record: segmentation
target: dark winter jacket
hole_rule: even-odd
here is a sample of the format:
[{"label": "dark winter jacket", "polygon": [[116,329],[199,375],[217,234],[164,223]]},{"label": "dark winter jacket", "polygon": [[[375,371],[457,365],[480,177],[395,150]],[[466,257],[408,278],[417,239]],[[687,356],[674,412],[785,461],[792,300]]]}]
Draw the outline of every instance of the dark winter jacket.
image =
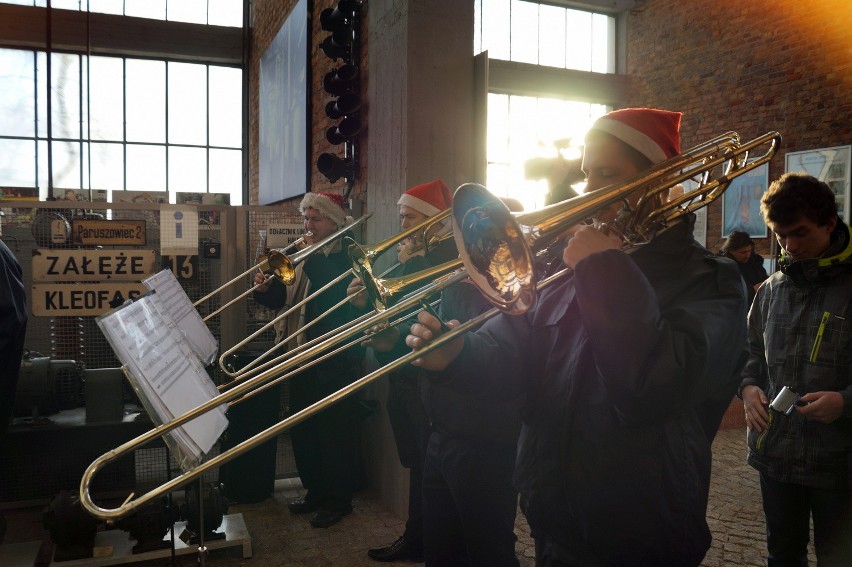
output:
[{"label": "dark winter jacket", "polygon": [[[431,427],[447,437],[462,437],[470,439],[515,445],[521,428],[521,413],[524,395],[506,398],[499,394],[493,396],[489,389],[476,392],[471,392],[463,377],[438,378],[427,376],[421,380],[421,396]],[[470,281],[465,280],[449,287],[442,294],[440,313],[443,321],[456,320],[465,322],[491,309],[492,305]]]},{"label": "dark winter jacket", "polygon": [[766,280],[768,275],[764,266],[764,259],[758,254],[753,251],[748,260],[744,263],[737,262],[737,266],[746,285],[746,289],[748,293],[748,304],[751,305],[756,294],[754,286]]},{"label": "dark winter jacket", "polygon": [[830,489],[852,488],[852,240],[848,226],[838,220],[829,249],[821,258],[795,261],[782,256],[781,267],[759,290],[749,317],[749,360],[743,372],[741,388],[750,385],[760,386],[771,402],[783,386],[788,386],[800,395],[817,391],[838,391],[843,395],[844,407],[842,416],[830,425],[808,420],[797,412],[787,415],[770,410],[770,427],[762,432],[748,431],[749,464],[777,481]]},{"label": "dark winter jacket", "polygon": [[0,438],[6,430],[12,417],[27,323],[26,298],[21,267],[13,254],[5,244],[0,240]]},{"label": "dark winter jacket", "polygon": [[464,353],[443,373],[463,378],[472,390],[511,398],[525,392],[526,400],[515,479],[534,538],[553,545],[567,563],[581,565],[699,565],[711,541],[705,517],[710,475],[712,435],[735,392],[745,354],[745,288],[733,262],[712,255],[692,239],[694,216],[690,215],[630,254],[614,250],[593,254],[579,263],[572,276],[543,291],[534,309],[521,317],[499,316],[465,338]]}]

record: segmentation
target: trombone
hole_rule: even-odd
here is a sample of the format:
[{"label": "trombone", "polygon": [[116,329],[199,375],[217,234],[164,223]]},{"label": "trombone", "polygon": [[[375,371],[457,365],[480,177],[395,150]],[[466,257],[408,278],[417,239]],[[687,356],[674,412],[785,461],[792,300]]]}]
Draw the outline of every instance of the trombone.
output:
[{"label": "trombone", "polygon": [[[224,362],[229,355],[243,347],[284,317],[288,316],[324,291],[344,278],[353,275],[363,281],[370,302],[375,311],[383,311],[396,300],[413,290],[461,266],[461,260],[454,260],[411,275],[394,278],[384,277],[393,267],[377,277],[374,273],[376,260],[384,253],[409,238],[414,238],[419,248],[428,251],[453,236],[452,231],[433,230],[440,223],[446,222],[450,214],[449,208],[412,226],[372,246],[361,246],[349,237],[344,238],[348,245],[348,255],[354,267],[293,305],[233,347],[222,353],[219,359],[219,366],[225,374],[234,379],[242,379],[289,358],[295,353],[311,347],[336,333],[345,326],[296,347],[258,366],[261,361],[332,312],[349,302],[348,297],[334,305],[312,321],[278,343],[238,370],[230,370]],[[220,389],[231,387],[232,383],[221,385]],[[361,319],[357,318],[351,324]]]},{"label": "trombone", "polygon": [[[274,277],[285,285],[292,285],[295,278],[295,268],[309,256],[335,240],[344,236],[346,232],[354,228],[367,220],[372,214],[367,214],[318,242],[291,255],[285,253],[288,249],[306,241],[304,236],[282,249],[273,249],[255,265],[193,303],[193,306],[197,308],[243,278],[257,271],[264,273],[271,270],[272,274],[268,279]],[[263,283],[251,286],[245,291],[210,313],[203,317],[203,321],[207,321],[246,296]]]},{"label": "trombone", "polygon": [[[398,303],[355,324],[336,337],[332,337],[195,408],[99,457],[84,472],[80,486],[80,499],[84,508],[96,517],[108,520],[120,518],[153,499],[188,483],[214,468],[265,442],[390,372],[439,347],[501,313],[521,314],[533,304],[537,292],[571,272],[568,268],[538,282],[534,281],[532,255],[563,234],[571,227],[619,202],[638,197],[615,222],[616,229],[628,248],[650,241],[657,232],[687,214],[708,205],[722,195],[733,179],[769,161],[780,147],[781,135],[771,131],[742,145],[736,132],[729,132],[662,163],[620,185],[605,187],[524,215],[513,216],[502,202],[480,185],[466,183],[456,190],[453,201],[453,231],[465,268],[440,278],[401,299]],[[424,299],[469,276],[495,307],[444,334],[422,349],[412,352],[373,372],[215,457],[138,497],[132,494],[117,508],[103,508],[94,503],[89,491],[93,478],[106,464],[221,404],[246,394],[278,376],[286,369],[315,357],[328,355],[330,349],[380,322],[388,320],[422,303]],[[699,184],[693,191],[665,204],[661,198],[672,187],[691,178]],[[765,145],[769,146],[765,153],[749,160],[752,151]],[[722,166],[723,172],[716,178],[712,172]]]}]

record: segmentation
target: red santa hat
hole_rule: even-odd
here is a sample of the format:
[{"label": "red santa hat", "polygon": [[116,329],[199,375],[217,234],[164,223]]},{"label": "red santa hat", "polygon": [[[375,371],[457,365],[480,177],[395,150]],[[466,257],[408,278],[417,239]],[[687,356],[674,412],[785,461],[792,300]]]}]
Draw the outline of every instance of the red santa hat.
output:
[{"label": "red santa hat", "polygon": [[335,223],[338,228],[345,226],[351,218],[347,215],[342,195],[338,194],[322,192],[312,192],[305,195],[300,204],[299,208],[301,213],[304,213],[307,208],[313,208],[317,210],[325,217]]},{"label": "red santa hat", "polygon": [[680,153],[680,136],[679,131],[682,113],[646,108],[629,108],[613,111],[596,120],[591,129],[606,132],[632,147],[656,164]]},{"label": "red santa hat", "polygon": [[440,178],[436,180],[410,188],[399,199],[398,204],[407,206],[429,217],[433,216],[450,207],[452,203],[452,199],[450,191],[446,184]]}]

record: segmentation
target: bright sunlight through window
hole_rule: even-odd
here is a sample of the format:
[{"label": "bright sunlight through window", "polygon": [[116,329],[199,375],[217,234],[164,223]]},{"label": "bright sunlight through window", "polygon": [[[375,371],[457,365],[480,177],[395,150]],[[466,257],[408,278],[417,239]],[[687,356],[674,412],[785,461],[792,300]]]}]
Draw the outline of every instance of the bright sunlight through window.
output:
[{"label": "bright sunlight through window", "polygon": [[[525,172],[525,163],[534,158],[567,159],[578,157],[583,135],[593,120],[608,111],[604,104],[492,93],[488,96],[487,153],[487,187],[496,195],[518,199],[527,211],[542,207],[549,189],[547,171]],[[475,0],[474,54],[488,51],[489,58],[552,67],[599,73],[613,73],[615,68],[614,48],[615,24],[611,16],[523,0]]]}]

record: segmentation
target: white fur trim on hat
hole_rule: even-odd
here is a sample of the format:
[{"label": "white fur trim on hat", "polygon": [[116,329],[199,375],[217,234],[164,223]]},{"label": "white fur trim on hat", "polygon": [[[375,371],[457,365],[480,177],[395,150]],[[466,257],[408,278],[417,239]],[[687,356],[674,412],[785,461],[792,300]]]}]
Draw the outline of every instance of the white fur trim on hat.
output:
[{"label": "white fur trim on hat", "polygon": [[654,163],[659,163],[665,160],[667,156],[660,146],[651,138],[642,132],[620,121],[602,117],[595,122],[594,129],[601,130],[614,136],[635,149]]},{"label": "white fur trim on hat", "polygon": [[429,217],[434,216],[442,210],[423,200],[406,193],[403,193],[398,201],[398,205],[408,206]]},{"label": "white fur trim on hat", "polygon": [[346,226],[347,216],[345,210],[339,205],[323,194],[317,193],[307,193],[302,200],[299,207],[301,213],[304,213],[307,208],[313,208],[319,211],[325,217],[332,221],[339,228]]}]

